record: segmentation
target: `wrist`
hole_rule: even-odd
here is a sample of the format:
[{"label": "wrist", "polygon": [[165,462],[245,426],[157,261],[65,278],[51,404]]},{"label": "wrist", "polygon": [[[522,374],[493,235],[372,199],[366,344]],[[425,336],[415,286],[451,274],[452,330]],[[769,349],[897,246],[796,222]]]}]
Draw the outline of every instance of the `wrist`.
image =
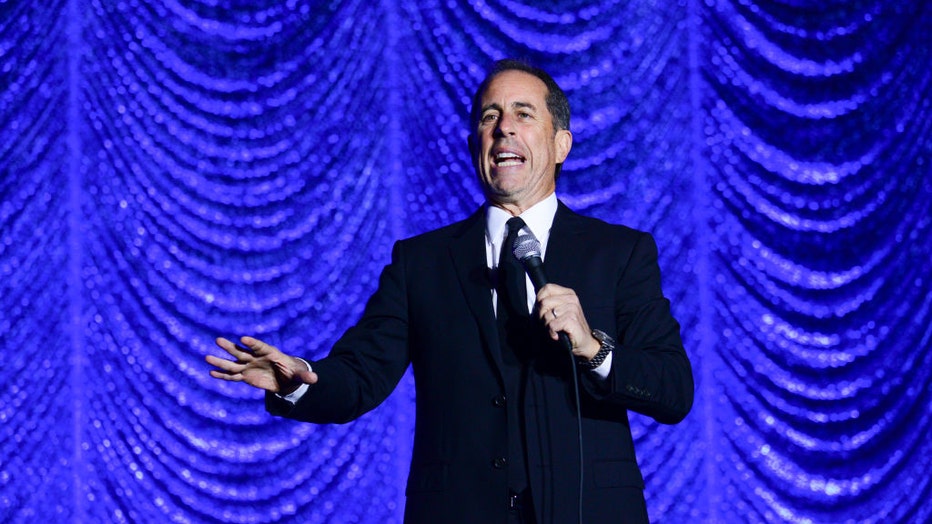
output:
[{"label": "wrist", "polygon": [[577,354],[578,357],[587,361],[592,360],[597,355],[601,348],[601,342],[593,336],[591,334],[585,338],[585,342],[578,347]]},{"label": "wrist", "polygon": [[295,392],[299,388],[302,383],[300,380],[292,379],[289,383],[280,385],[279,388],[278,394],[282,396],[286,396]]}]

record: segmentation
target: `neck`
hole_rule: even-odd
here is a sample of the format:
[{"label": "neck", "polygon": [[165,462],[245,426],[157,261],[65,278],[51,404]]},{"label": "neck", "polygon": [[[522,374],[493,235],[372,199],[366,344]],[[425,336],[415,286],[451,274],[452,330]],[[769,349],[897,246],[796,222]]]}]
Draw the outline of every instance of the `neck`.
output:
[{"label": "neck", "polygon": [[519,216],[529,209],[552,195],[554,191],[552,191],[539,198],[532,200],[525,200],[507,201],[500,199],[496,199],[493,197],[488,198],[488,204],[491,206],[497,207],[504,210],[513,216]]}]

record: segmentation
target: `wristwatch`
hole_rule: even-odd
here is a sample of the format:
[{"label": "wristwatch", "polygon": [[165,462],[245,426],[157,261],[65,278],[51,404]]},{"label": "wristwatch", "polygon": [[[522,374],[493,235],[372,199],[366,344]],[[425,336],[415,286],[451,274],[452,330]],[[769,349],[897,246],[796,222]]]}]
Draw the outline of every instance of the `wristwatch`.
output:
[{"label": "wristwatch", "polygon": [[600,366],[606,358],[615,348],[615,342],[613,338],[606,333],[594,328],[591,332],[592,337],[596,339],[600,344],[600,349],[591,360],[577,357],[577,364],[584,369],[591,370]]}]

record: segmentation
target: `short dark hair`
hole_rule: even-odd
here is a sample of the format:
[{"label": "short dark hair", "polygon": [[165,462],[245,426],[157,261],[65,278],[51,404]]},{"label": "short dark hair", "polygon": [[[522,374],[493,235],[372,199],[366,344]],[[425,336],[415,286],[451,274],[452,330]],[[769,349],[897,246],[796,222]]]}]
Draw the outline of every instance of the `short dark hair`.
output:
[{"label": "short dark hair", "polygon": [[503,59],[495,62],[473,96],[470,120],[471,130],[474,131],[479,121],[481,110],[481,98],[491,81],[499,74],[513,70],[525,72],[539,78],[545,85],[548,91],[546,99],[546,104],[553,121],[554,132],[561,130],[569,130],[570,122],[570,111],[568,99],[563,91],[550,75],[543,70],[520,60],[512,59]]}]

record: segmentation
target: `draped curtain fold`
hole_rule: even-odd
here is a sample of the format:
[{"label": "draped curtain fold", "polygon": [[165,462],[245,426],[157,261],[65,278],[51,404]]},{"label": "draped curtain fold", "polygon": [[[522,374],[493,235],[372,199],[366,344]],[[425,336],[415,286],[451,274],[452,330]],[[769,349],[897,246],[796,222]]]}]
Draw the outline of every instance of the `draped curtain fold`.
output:
[{"label": "draped curtain fold", "polygon": [[653,522],[924,522],[932,519],[932,230],[932,80],[929,2],[712,0],[603,2],[490,0],[397,2],[14,0],[0,3],[0,333],[5,347],[0,384],[0,522],[401,522],[414,419],[413,379],[406,377],[386,403],[351,425],[315,426],[269,417],[256,389],[210,379],[204,359],[216,336],[256,335],[290,352],[319,358],[359,315],[395,240],[465,217],[482,202],[466,146],[471,95],[491,61],[519,57],[550,70],[571,99],[574,146],[557,185],[560,198],[578,211],[653,232],[660,248],[665,290],[679,319],[697,379],[696,408],[683,423],[668,427],[631,414]]}]

